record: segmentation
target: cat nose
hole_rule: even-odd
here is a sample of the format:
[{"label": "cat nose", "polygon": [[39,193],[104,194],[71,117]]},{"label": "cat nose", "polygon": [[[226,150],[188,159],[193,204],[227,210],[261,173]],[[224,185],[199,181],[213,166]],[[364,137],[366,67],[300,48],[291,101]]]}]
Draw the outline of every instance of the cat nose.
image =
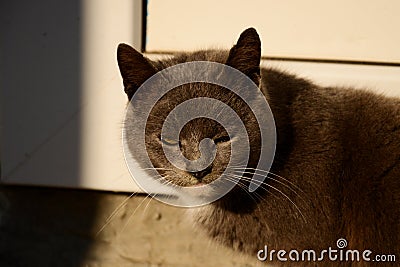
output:
[{"label": "cat nose", "polygon": [[197,179],[201,181],[201,179],[207,175],[207,174],[211,173],[212,167],[213,166],[209,166],[205,169],[200,171],[192,172],[188,172]]}]

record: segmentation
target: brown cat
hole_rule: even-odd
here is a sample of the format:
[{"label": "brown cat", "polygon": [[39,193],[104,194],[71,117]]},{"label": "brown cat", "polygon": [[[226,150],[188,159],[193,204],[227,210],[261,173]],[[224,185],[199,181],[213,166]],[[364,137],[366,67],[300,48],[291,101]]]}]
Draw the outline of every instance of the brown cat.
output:
[{"label": "brown cat", "polygon": [[[202,118],[191,121],[182,130],[178,141],[181,152],[190,160],[198,157],[198,144],[204,138],[211,138],[216,143],[217,155],[205,172],[185,172],[172,166],[162,153],[160,135],[161,127],[168,113],[185,100],[197,97],[211,97],[225,102],[237,112],[248,130],[251,153],[246,172],[240,183],[222,198],[205,207],[194,210],[195,221],[208,232],[210,236],[232,248],[250,254],[275,266],[399,266],[395,261],[400,253],[400,100],[377,95],[370,92],[347,88],[321,87],[309,81],[275,69],[260,68],[261,44],[256,30],[249,28],[242,33],[236,45],[228,51],[208,50],[178,54],[171,58],[158,61],[151,61],[129,46],[121,43],[118,48],[118,61],[128,99],[132,98],[139,86],[158,71],[180,63],[196,61],[212,61],[228,65],[246,74],[259,88],[270,105],[276,124],[277,144],[274,162],[262,186],[252,193],[242,186],[249,184],[249,178],[256,168],[259,156],[260,134],[253,116],[241,99],[228,90],[203,83],[196,83],[181,86],[165,95],[153,109],[146,128],[146,148],[151,161],[165,179],[177,185],[190,186],[197,183],[210,183],[219,177],[229,161],[232,140],[227,135],[223,127],[214,121]],[[131,151],[139,157],[144,151]],[[132,132],[130,140],[136,138]],[[128,129],[131,121],[126,120]]]}]

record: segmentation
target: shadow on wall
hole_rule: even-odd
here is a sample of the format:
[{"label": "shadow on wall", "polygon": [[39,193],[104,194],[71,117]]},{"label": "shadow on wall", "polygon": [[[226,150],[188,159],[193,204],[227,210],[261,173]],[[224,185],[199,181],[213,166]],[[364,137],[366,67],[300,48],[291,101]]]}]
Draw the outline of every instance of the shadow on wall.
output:
[{"label": "shadow on wall", "polygon": [[87,259],[87,253],[95,240],[96,228],[94,224],[96,214],[98,199],[101,193],[93,192],[89,194],[85,191],[71,190],[3,186],[0,190],[0,266],[30,266],[34,267],[51,266],[81,266]]},{"label": "shadow on wall", "polygon": [[[1,32],[0,71],[2,127],[2,181],[10,183],[29,184],[34,180],[38,185],[51,183],[61,186],[79,184],[80,166],[80,119],[78,113],[81,97],[81,20],[81,1],[40,0],[36,1],[24,0],[20,1],[0,1],[0,26]],[[0,266],[78,266],[92,242],[84,236],[90,235],[97,210],[97,201],[96,194],[92,194],[90,198],[83,192],[49,189],[31,189],[20,187],[3,186],[0,190]]]}]

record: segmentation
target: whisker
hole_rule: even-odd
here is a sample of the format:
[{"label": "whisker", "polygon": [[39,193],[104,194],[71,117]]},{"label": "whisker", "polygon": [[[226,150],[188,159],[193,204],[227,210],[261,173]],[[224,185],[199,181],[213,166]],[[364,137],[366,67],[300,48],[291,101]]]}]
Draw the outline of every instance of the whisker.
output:
[{"label": "whisker", "polygon": [[136,194],[138,193],[134,192],[129,196],[124,199],[114,210],[107,218],[105,223],[99,230],[96,234],[95,236],[97,237],[109,224],[117,213],[125,206],[130,198]]},{"label": "whisker", "polygon": [[[262,183],[265,185],[278,192],[288,200],[297,210],[303,218],[306,223],[307,221],[304,215],[296,204],[283,192],[277,188],[267,183]],[[245,177],[241,177],[243,180],[248,181],[251,183],[255,183],[254,182],[251,178]],[[260,186],[262,189],[267,190],[267,189],[261,186]]]},{"label": "whisker", "polygon": [[150,203],[154,198],[156,195],[157,194],[153,194],[149,196],[151,197],[150,198],[144,209],[142,213],[142,219],[144,215],[145,214]]},{"label": "whisker", "polygon": [[[261,176],[262,175],[266,178],[270,180],[274,181],[284,186],[293,192],[301,198],[297,191],[296,191],[291,187],[283,182],[270,176],[264,174],[259,174],[251,172],[245,171],[244,172],[238,171],[239,172],[249,174],[257,175]],[[238,170],[234,170],[235,173]],[[257,183],[253,181],[255,185]],[[295,186],[296,185],[290,184],[291,185]],[[289,182],[287,181],[285,180],[285,182]],[[298,189],[298,187],[295,188]]]},{"label": "whisker", "polygon": [[[233,174],[229,174],[231,177],[237,180],[238,178],[242,180],[247,181],[251,183],[254,183],[254,181],[250,178],[237,175]],[[268,184],[266,183],[261,183],[259,186],[259,187],[267,192],[270,192],[267,189]]]},{"label": "whisker", "polygon": [[[275,195],[273,191],[269,190],[267,190],[267,189],[264,185],[264,183],[259,186],[259,187],[265,191],[266,193],[270,194],[277,199],[279,199],[278,196]],[[258,195],[260,200],[264,200],[265,198],[261,196],[261,195],[254,191],[252,192],[251,193],[251,194],[255,194]],[[247,185],[245,185],[239,180],[238,184],[239,183],[241,184],[245,187],[244,190],[249,193],[247,187]],[[237,179],[238,178],[234,177],[230,179],[235,179],[231,181],[237,182]],[[250,178],[248,181],[251,182],[252,182]],[[245,178],[244,180],[246,180]]]},{"label": "whisker", "polygon": [[[256,199],[254,199],[252,195],[248,191],[245,185],[239,181],[239,182],[235,179],[231,177],[225,176],[224,178],[229,181],[236,183],[240,188],[248,194],[253,201],[257,203]],[[255,196],[257,197],[256,193],[254,192],[253,192]],[[264,198],[260,198],[261,201]]]},{"label": "whisker", "polygon": [[134,210],[127,220],[126,222],[119,233],[118,232],[117,238],[123,233],[133,216],[136,212],[138,209],[150,195],[146,195],[136,208]]},{"label": "whisker", "polygon": [[303,190],[291,181],[281,176],[270,171],[263,170],[261,169],[246,167],[232,167],[231,169],[239,170],[242,169],[253,170],[255,174],[256,173],[259,172],[263,173],[270,174],[283,180],[287,182],[295,187],[300,190],[303,191]]}]

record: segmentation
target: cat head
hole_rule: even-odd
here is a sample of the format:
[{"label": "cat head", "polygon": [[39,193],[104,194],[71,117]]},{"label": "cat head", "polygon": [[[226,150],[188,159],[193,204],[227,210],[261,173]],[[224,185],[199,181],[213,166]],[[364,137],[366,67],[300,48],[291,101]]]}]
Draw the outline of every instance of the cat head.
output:
[{"label": "cat head", "polygon": [[[216,99],[224,103],[234,110],[240,118],[247,131],[250,148],[250,156],[248,166],[256,167],[261,139],[257,121],[250,107],[237,95],[226,88],[214,84],[199,82],[195,82],[181,85],[163,95],[152,108],[145,127],[145,139],[146,151],[135,151],[136,134],[133,125],[144,118],[127,116],[125,123],[128,145],[133,155],[140,160],[147,153],[152,165],[164,179],[170,183],[185,187],[197,186],[210,183],[219,178],[228,165],[232,151],[232,146],[235,142],[239,145],[246,143],[237,136],[230,136],[222,125],[215,120],[207,118],[196,118],[186,123],[179,133],[179,138],[175,138],[161,135],[162,127],[169,113],[186,100],[200,98],[202,97]],[[157,73],[169,67],[185,62],[208,61],[224,64],[240,71],[253,81],[256,85],[260,86],[260,74],[261,42],[255,29],[249,28],[241,34],[236,44],[229,50],[206,50],[189,53],[181,53],[167,59],[153,61],[126,44],[119,44],[117,52],[118,63],[123,80],[126,95],[130,101],[137,90],[144,82]],[[165,154],[165,150],[180,151],[186,159],[193,161],[201,157],[200,141],[207,138],[214,143],[216,152],[212,161],[205,169],[193,171],[183,170],[170,163]],[[203,106],[199,109],[206,109],[211,107]],[[214,75],[211,70],[209,75]],[[146,98],[140,100],[146,101]]]},{"label": "cat head", "polygon": [[117,51],[117,58],[118,64],[123,80],[124,88],[125,92],[130,100],[136,91],[146,80],[159,71],[175,64],[191,61],[198,61],[202,60],[209,61],[213,61],[225,64],[234,68],[249,76],[257,85],[259,84],[260,72],[261,48],[261,42],[259,36],[254,28],[250,28],[242,32],[236,44],[229,51],[222,51],[208,50],[189,53],[182,53],[169,60],[161,61],[152,61],[130,46],[126,44],[119,44]]}]

